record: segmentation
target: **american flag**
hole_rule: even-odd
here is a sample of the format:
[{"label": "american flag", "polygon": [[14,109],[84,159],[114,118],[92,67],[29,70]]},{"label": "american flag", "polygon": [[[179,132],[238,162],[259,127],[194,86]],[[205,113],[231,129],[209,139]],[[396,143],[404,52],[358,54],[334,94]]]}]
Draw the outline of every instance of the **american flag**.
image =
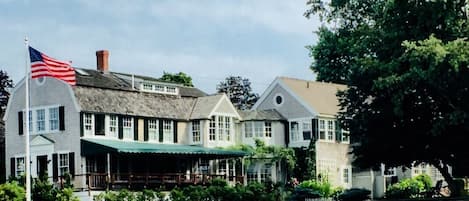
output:
[{"label": "american flag", "polygon": [[76,83],[75,70],[71,66],[70,62],[66,62],[57,60],[46,55],[31,47],[29,47],[30,58],[31,62],[31,68],[32,78],[49,77],[53,77],[64,81],[71,85],[75,85]]}]

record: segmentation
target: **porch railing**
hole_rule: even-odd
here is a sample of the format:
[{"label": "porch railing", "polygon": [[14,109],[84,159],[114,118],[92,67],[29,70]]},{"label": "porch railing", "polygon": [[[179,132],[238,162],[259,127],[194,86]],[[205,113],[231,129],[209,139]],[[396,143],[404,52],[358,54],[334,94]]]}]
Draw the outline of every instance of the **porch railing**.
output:
[{"label": "porch railing", "polygon": [[216,174],[196,174],[174,173],[123,173],[117,174],[115,173],[111,174],[109,179],[106,173],[88,173],[87,176],[87,184],[90,189],[98,189],[113,188],[119,186],[124,186],[130,188],[137,186],[145,186],[172,185],[180,185],[184,184],[189,185],[203,185],[208,183],[212,180],[216,178],[223,179],[235,183],[244,183],[244,176],[231,176]]}]

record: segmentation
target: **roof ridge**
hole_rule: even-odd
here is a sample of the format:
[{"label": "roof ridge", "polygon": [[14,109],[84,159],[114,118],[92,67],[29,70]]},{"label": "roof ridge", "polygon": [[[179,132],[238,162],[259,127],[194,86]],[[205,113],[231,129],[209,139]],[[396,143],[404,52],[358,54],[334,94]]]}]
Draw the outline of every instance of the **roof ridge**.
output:
[{"label": "roof ridge", "polygon": [[348,85],[331,82],[328,82],[312,80],[308,80],[297,78],[282,76],[278,77],[281,79],[286,79],[295,81],[299,81],[308,82],[314,84],[331,85],[346,86]]}]

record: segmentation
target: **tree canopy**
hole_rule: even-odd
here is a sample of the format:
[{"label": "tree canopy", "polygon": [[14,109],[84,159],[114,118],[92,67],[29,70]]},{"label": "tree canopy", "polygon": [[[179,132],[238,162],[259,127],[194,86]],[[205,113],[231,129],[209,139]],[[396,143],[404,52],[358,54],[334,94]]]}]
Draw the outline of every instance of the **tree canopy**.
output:
[{"label": "tree canopy", "polygon": [[173,74],[173,73],[164,72],[162,78],[161,76],[160,80],[170,82],[181,84],[182,84],[185,86],[193,87],[192,78],[188,75],[182,72],[176,73]]},{"label": "tree canopy", "polygon": [[304,13],[307,17],[314,14],[320,15],[323,22],[329,24],[318,31],[319,40],[317,44],[309,47],[311,56],[315,59],[310,68],[318,74],[318,80],[348,84],[348,90],[338,93],[342,111],[339,115],[340,122],[350,129],[353,143],[352,147],[356,165],[363,167],[372,167],[383,163],[389,166],[409,166],[423,162],[435,166],[442,173],[450,188],[454,189],[453,181],[448,172],[448,166],[456,167],[469,156],[469,150],[464,149],[469,138],[469,107],[466,103],[469,99],[469,45],[467,37],[469,33],[467,0],[456,0],[452,1],[438,0],[429,1],[425,0],[331,0],[329,5],[320,0],[308,0],[311,9]]},{"label": "tree canopy", "polygon": [[258,94],[252,92],[251,83],[248,78],[243,78],[239,76],[229,76],[223,81],[218,84],[216,89],[218,93],[226,93],[235,107],[241,110],[246,110],[251,108],[255,104],[259,97]]},{"label": "tree canopy", "polygon": [[3,114],[6,106],[7,106],[10,95],[9,89],[13,87],[13,82],[9,77],[6,71],[0,70],[0,117],[2,116],[1,114]]}]

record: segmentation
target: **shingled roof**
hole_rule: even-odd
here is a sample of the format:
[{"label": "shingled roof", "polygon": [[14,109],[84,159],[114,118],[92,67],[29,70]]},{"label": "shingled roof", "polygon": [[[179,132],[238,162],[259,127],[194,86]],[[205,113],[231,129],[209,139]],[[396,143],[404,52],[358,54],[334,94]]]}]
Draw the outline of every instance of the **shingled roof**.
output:
[{"label": "shingled roof", "polygon": [[192,112],[191,119],[208,119],[211,112],[213,111],[217,104],[223,96],[223,94],[216,94],[214,95],[213,95],[202,97],[197,98],[194,108]]}]

